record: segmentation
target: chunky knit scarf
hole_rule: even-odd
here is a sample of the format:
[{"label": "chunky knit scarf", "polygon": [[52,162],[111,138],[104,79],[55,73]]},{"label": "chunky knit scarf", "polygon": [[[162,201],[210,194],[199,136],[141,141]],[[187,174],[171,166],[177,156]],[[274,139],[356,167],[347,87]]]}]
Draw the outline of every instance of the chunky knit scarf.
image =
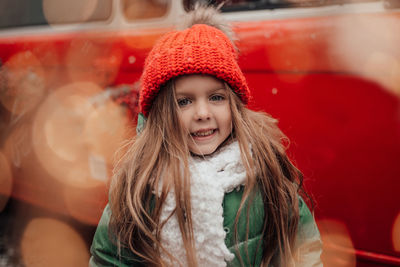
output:
[{"label": "chunky knit scarf", "polygon": [[[199,266],[226,266],[226,263],[234,259],[234,254],[229,251],[225,244],[224,240],[226,236],[223,226],[223,209],[222,205],[225,193],[229,192],[245,183],[246,172],[241,160],[238,142],[237,141],[223,147],[211,156],[203,158],[192,158],[189,164],[191,179],[191,197],[193,228],[196,253]],[[164,260],[172,266],[182,265],[183,266],[188,266],[185,251],[181,234],[176,216],[174,215],[168,219],[176,206],[174,192],[170,192],[167,197],[162,209],[161,218],[161,222],[168,220],[161,231],[161,242],[164,247],[178,262],[172,262],[165,253],[161,253]]]}]

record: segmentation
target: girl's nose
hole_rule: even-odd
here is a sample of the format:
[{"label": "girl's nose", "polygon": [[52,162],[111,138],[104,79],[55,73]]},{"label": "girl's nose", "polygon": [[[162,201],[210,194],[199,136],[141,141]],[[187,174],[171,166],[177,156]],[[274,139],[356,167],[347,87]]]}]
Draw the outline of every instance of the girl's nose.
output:
[{"label": "girl's nose", "polygon": [[208,103],[202,102],[198,102],[196,106],[195,120],[206,120],[210,119],[211,115],[211,114]]}]

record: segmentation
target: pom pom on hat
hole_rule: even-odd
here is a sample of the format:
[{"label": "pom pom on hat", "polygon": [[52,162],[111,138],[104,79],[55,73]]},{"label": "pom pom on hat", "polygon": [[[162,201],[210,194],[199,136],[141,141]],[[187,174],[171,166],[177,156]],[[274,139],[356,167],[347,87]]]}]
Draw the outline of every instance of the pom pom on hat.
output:
[{"label": "pom pom on hat", "polygon": [[161,86],[171,79],[184,75],[195,74],[204,74],[211,75],[226,82],[239,97],[243,103],[247,104],[249,99],[249,90],[244,76],[237,63],[237,51],[233,43],[233,34],[229,27],[224,24],[218,12],[214,8],[208,7],[197,7],[194,11],[189,12],[185,21],[190,28],[170,32],[166,34],[158,40],[146,59],[143,73],[141,79],[141,89],[139,103],[141,112],[147,117],[154,99],[157,95]]},{"label": "pom pom on hat", "polygon": [[234,32],[232,30],[231,25],[220,15],[219,9],[222,5],[216,8],[208,7],[198,2],[194,5],[194,10],[186,14],[182,21],[182,23],[177,26],[177,30],[184,30],[193,26],[197,24],[205,24],[213,27],[218,29],[224,33],[230,40],[233,46],[236,48],[234,43],[237,39]]}]

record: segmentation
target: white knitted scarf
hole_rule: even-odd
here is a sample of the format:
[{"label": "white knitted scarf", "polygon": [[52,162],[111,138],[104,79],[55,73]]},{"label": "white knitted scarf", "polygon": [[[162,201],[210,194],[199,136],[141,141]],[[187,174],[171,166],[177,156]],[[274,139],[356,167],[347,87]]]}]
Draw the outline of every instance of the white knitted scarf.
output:
[{"label": "white knitted scarf", "polygon": [[[191,196],[192,216],[195,246],[196,253],[199,266],[226,266],[226,263],[234,259],[234,254],[229,251],[225,244],[224,240],[226,236],[223,226],[223,209],[222,205],[225,193],[237,188],[245,182],[246,172],[241,160],[239,145],[237,141],[223,147],[212,155],[204,158],[190,158],[189,167],[191,178]],[[161,242],[165,249],[180,262],[172,262],[165,253],[161,253],[162,258],[171,266],[188,266],[186,257],[186,253],[183,242],[176,215],[169,217],[176,206],[174,191],[168,192],[168,195],[162,209],[160,220],[162,222],[168,219],[161,232]]]}]

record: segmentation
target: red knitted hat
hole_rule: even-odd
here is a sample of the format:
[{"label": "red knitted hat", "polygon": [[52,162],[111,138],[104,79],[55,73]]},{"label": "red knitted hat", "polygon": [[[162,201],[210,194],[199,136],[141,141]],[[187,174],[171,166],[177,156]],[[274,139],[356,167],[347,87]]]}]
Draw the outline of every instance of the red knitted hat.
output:
[{"label": "red knitted hat", "polygon": [[157,42],[148,56],[145,62],[144,70],[141,79],[141,88],[139,104],[142,113],[147,117],[154,99],[157,95],[161,86],[171,79],[179,76],[191,74],[206,74],[214,76],[219,79],[224,80],[241,99],[243,103],[247,104],[250,96],[249,90],[244,76],[237,63],[237,53],[230,39],[220,30],[214,27],[203,24],[196,24],[191,27],[182,31],[174,31],[165,35]]}]

